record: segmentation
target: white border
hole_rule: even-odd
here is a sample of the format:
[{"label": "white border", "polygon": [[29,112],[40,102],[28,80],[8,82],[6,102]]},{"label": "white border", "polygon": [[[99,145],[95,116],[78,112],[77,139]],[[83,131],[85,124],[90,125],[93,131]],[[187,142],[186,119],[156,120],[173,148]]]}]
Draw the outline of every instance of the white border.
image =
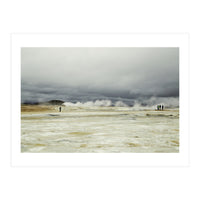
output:
[{"label": "white border", "polygon": [[[65,166],[70,167],[111,167],[115,166],[120,167],[148,167],[189,166],[189,77],[188,73],[189,55],[189,35],[185,33],[181,34],[11,34],[11,61],[12,65],[11,80],[12,78],[11,87],[12,99],[11,103],[12,111],[11,163],[11,166],[29,166],[33,167],[38,166],[43,167],[47,166],[56,167],[61,167]],[[179,47],[179,51],[180,87],[180,144],[179,153],[21,153],[20,103],[21,77],[21,47]]]}]

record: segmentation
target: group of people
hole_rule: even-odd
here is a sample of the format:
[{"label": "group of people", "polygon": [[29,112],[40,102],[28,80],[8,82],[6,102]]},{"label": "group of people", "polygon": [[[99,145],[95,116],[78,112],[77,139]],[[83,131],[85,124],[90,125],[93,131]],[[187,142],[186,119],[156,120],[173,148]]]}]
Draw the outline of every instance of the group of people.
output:
[{"label": "group of people", "polygon": [[157,110],[164,110],[164,105],[163,104],[159,104],[158,106],[157,104]]}]

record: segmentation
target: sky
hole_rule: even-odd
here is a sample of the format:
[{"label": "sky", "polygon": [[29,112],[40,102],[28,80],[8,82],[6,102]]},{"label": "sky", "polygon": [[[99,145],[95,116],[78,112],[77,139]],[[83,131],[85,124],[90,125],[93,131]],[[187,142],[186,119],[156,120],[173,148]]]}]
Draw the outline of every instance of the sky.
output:
[{"label": "sky", "polygon": [[132,100],[154,98],[179,98],[179,48],[172,48],[158,47],[154,48],[120,47],[85,47],[41,48],[33,48],[21,48],[21,102],[39,102],[57,99],[74,102],[79,101],[83,102],[91,100],[104,99],[109,99],[113,101],[120,100],[134,102]]}]

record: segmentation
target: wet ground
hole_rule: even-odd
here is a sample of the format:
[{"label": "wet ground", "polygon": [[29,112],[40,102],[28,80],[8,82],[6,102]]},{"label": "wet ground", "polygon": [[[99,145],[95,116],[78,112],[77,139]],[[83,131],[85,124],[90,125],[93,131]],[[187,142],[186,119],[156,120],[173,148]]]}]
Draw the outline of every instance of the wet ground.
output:
[{"label": "wet ground", "polygon": [[89,107],[85,108],[77,107],[64,107],[60,113],[55,109],[37,110],[37,112],[30,111],[21,113],[21,152],[31,152],[68,153],[115,153],[113,152],[120,153],[156,153],[160,152],[169,153],[179,152],[179,109],[171,109],[162,111],[148,110],[135,110],[129,107]]}]

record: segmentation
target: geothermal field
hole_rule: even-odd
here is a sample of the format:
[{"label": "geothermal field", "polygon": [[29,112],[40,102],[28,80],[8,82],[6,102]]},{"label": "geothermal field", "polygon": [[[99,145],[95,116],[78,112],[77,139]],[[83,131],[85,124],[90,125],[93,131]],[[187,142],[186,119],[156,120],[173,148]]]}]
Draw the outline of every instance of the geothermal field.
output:
[{"label": "geothermal field", "polygon": [[87,104],[83,106],[78,104],[74,105],[67,103],[61,106],[51,105],[21,105],[21,152],[28,153],[112,153],[179,153],[179,108],[167,108],[163,110],[157,110],[153,107],[149,108],[143,107],[131,107],[109,106],[99,106]]},{"label": "geothermal field", "polygon": [[[118,153],[179,153],[179,47],[173,47],[128,47],[124,46],[88,47],[72,47],[21,47],[21,152],[26,153]],[[116,40],[117,44],[121,43]]]}]

